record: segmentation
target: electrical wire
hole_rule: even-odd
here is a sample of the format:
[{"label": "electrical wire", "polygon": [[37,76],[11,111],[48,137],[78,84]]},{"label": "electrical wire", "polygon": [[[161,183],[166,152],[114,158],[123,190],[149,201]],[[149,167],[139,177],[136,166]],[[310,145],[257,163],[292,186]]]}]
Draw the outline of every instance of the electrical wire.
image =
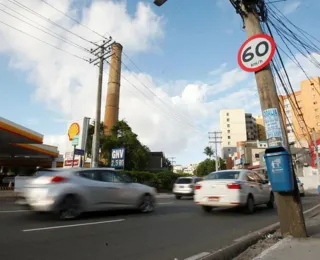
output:
[{"label": "electrical wire", "polygon": [[1,5],[5,7],[21,16],[45,29],[42,29],[20,18],[16,16],[11,14],[5,10],[1,9],[0,10],[2,12],[20,21],[25,23],[32,27],[37,29],[55,38],[67,43],[84,51],[89,52],[91,51],[71,41],[66,38],[59,35],[53,32],[50,32],[47,28],[27,17],[18,12],[11,8],[1,3],[0,4]]},{"label": "electrical wire", "polygon": [[24,31],[6,23],[2,21],[0,21],[0,23],[17,31],[30,37],[39,41],[56,49],[68,54],[77,58],[83,60],[87,62],[89,62],[90,61],[86,59],[75,54],[69,52],[63,49],[58,47],[58,46],[53,45],[28,33]]},{"label": "electrical wire", "polygon": [[[174,119],[184,127],[186,126],[193,130],[197,131],[203,134],[205,132],[198,129],[193,126],[183,122],[179,121],[176,117],[172,117],[172,115],[167,113],[158,106],[154,105],[156,104],[152,102],[151,101],[149,97],[143,92],[134,84],[128,79],[123,75],[121,75],[121,78],[125,80],[127,82],[134,88],[143,95],[149,102],[145,103],[145,104],[149,105],[148,106],[152,104],[156,108],[158,108],[160,112],[161,112],[170,119]],[[119,72],[119,70],[118,70],[108,62],[107,62],[111,68],[113,68],[118,74]],[[128,88],[127,89],[130,93],[134,95],[139,99],[140,99],[137,95]],[[106,73],[107,73],[105,70],[103,71]]]},{"label": "electrical wire", "polygon": [[91,41],[73,32],[57,23],[54,22],[48,18],[42,15],[35,11],[34,11],[25,5],[16,0],[6,0],[26,11],[44,20],[49,23],[54,25],[67,32],[87,42],[96,46],[98,46],[98,45]]}]

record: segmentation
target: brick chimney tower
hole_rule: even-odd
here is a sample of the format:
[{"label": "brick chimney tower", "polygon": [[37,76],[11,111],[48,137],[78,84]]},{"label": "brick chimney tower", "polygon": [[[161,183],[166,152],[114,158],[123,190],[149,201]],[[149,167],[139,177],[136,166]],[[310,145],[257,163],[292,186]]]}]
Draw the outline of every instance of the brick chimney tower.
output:
[{"label": "brick chimney tower", "polygon": [[123,48],[121,44],[115,42],[112,46],[112,50],[113,54],[111,58],[111,63],[109,71],[109,77],[107,94],[105,111],[104,120],[104,135],[111,135],[111,130],[114,125],[118,122],[119,110],[120,89],[121,69],[121,57]]}]

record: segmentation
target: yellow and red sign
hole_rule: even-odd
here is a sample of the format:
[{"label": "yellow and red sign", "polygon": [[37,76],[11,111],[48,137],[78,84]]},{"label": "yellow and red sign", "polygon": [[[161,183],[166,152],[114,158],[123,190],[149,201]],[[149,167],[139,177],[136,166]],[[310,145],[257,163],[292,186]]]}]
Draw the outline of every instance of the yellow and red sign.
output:
[{"label": "yellow and red sign", "polygon": [[79,135],[80,131],[80,127],[78,123],[72,123],[69,128],[68,131],[68,136],[70,141],[72,141],[73,137]]}]

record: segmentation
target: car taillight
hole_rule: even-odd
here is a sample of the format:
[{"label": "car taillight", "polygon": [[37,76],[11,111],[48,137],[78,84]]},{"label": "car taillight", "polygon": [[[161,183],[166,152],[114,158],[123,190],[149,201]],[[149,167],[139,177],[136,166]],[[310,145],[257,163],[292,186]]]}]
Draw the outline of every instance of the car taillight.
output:
[{"label": "car taillight", "polygon": [[51,183],[58,183],[63,182],[67,180],[67,178],[59,176],[55,176],[51,179]]},{"label": "car taillight", "polygon": [[241,185],[236,183],[231,183],[233,184],[227,184],[228,189],[241,189]]},{"label": "car taillight", "polygon": [[195,188],[196,190],[201,189],[201,184],[200,186],[199,184],[195,186]]}]

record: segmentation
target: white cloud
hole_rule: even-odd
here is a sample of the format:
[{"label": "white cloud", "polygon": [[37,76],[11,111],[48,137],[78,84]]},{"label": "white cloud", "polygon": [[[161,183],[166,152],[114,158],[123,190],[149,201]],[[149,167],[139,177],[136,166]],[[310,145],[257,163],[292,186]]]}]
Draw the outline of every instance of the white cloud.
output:
[{"label": "white cloud", "polygon": [[283,9],[283,13],[286,15],[288,15],[296,11],[301,4],[301,1],[290,1],[289,3],[285,4],[284,8]]},{"label": "white cloud", "polygon": [[219,68],[215,69],[208,73],[211,74],[209,75],[215,76],[220,74],[225,71],[226,68],[228,64],[226,63],[224,63],[220,65]]}]

